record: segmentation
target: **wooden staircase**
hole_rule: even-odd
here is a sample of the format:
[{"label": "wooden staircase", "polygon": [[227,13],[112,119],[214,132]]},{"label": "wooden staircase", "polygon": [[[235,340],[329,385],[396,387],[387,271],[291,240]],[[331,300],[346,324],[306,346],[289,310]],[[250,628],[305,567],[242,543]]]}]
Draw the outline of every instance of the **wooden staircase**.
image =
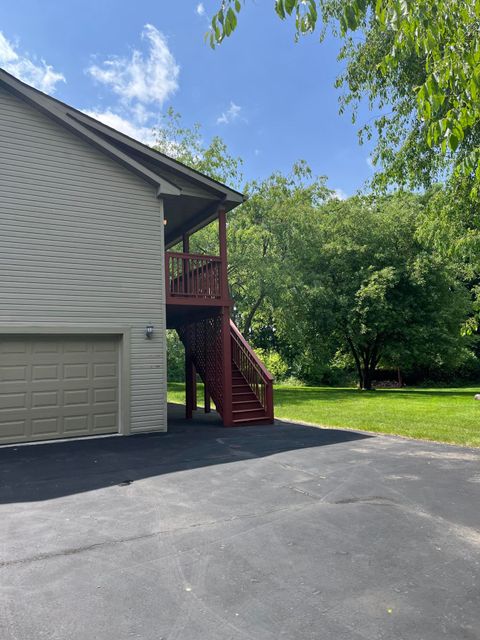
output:
[{"label": "wooden staircase", "polygon": [[194,391],[196,373],[200,376],[205,386],[206,396],[212,399],[225,426],[264,424],[274,423],[273,388],[273,378],[228,315],[224,323],[221,315],[181,326],[176,329],[186,349],[186,359],[187,417],[191,417],[195,402],[193,398],[197,395]]},{"label": "wooden staircase", "polygon": [[232,360],[232,392],[233,422],[235,425],[240,424],[248,424],[271,423],[273,419],[267,415],[265,409],[241,372]]}]

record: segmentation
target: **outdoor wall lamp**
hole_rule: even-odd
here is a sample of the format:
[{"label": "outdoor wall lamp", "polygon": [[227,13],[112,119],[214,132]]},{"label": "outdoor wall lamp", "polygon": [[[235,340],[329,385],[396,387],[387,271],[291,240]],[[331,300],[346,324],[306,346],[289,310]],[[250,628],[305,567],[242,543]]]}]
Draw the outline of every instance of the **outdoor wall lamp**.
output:
[{"label": "outdoor wall lamp", "polygon": [[154,331],[154,325],[152,324],[148,324],[146,327],[145,332],[146,338],[151,339],[153,335]]}]

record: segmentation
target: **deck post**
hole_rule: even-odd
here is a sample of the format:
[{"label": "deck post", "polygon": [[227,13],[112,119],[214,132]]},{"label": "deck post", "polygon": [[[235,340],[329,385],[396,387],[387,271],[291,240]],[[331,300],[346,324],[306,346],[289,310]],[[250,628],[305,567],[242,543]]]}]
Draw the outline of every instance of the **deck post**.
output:
[{"label": "deck post", "polygon": [[185,380],[186,402],[186,411],[185,416],[187,420],[193,419],[192,418],[194,407],[194,398],[195,394],[194,387],[194,375],[195,375],[193,363],[190,356],[186,354],[185,367]]},{"label": "deck post", "polygon": [[195,367],[192,363],[192,408],[194,412],[198,409],[197,396],[197,372]]},{"label": "deck post", "polygon": [[210,413],[211,411],[211,400],[210,395],[208,391],[208,385],[204,383],[204,409],[205,413]]},{"label": "deck post", "polygon": [[[188,259],[183,259],[183,285],[184,293],[189,293],[189,285],[190,283],[188,274],[189,272],[189,263]],[[190,238],[189,234],[185,233],[182,237],[182,250],[184,254],[188,254],[190,250]]]},{"label": "deck post", "polygon": [[230,308],[227,306],[222,308],[221,319],[223,367],[223,424],[227,427],[233,426],[233,398],[231,348],[230,321]]},{"label": "deck post", "polygon": [[194,380],[195,372],[191,352],[191,338],[187,329],[185,337],[185,414],[185,418],[188,420],[192,419],[194,407]]},{"label": "deck post", "polygon": [[228,282],[227,235],[227,217],[225,209],[222,207],[218,209],[219,232],[219,246],[221,262],[221,296],[225,306],[222,307],[221,316],[222,345],[223,363],[223,422],[224,426],[233,426],[233,399],[232,376],[231,351],[230,320],[229,292],[228,287]]},{"label": "deck post", "polygon": [[221,208],[218,212],[219,230],[219,247],[221,263],[221,297],[225,302],[229,300],[228,281],[228,271],[227,248],[227,221],[225,209]]}]

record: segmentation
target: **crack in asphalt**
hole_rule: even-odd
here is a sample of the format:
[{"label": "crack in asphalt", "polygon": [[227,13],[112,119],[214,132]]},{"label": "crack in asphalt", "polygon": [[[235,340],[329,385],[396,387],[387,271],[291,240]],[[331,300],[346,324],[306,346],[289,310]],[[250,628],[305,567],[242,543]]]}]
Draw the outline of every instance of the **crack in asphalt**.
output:
[{"label": "crack in asphalt", "polygon": [[33,563],[60,557],[66,557],[90,551],[99,548],[158,537],[164,535],[201,527],[205,527],[237,521],[259,518],[277,513],[300,510],[307,505],[295,505],[259,512],[233,515],[227,518],[209,521],[194,523],[189,525],[156,531],[145,534],[135,536],[131,536],[113,540],[107,540],[79,547],[65,549],[14,560],[0,562],[0,568]]},{"label": "crack in asphalt", "polygon": [[355,504],[360,503],[380,505],[386,505],[397,506],[398,504],[397,502],[389,498],[382,496],[367,496],[363,497],[348,497],[334,501],[330,504],[342,505],[343,504]]}]

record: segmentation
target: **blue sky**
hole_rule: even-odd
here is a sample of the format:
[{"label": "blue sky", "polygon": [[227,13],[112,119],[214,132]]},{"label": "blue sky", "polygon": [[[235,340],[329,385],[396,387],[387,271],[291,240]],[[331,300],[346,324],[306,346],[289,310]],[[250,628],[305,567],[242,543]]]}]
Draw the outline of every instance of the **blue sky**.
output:
[{"label": "blue sky", "polygon": [[[357,130],[348,114],[338,115],[338,92],[333,85],[341,68],[336,59],[339,43],[331,38],[320,44],[316,35],[294,43],[292,23],[283,23],[274,15],[273,2],[246,2],[236,34],[213,52],[204,41],[209,16],[218,5],[217,0],[167,2],[163,0],[4,0],[0,6],[0,66],[64,101],[148,142],[152,126],[169,106],[181,113],[186,124],[201,123],[205,140],[217,134],[224,138],[232,154],[243,157],[245,179],[262,179],[275,170],[287,171],[297,159],[306,159],[316,174],[328,176],[328,186],[351,196],[373,174],[368,160],[371,148],[358,145]],[[366,111],[361,114],[361,121],[372,117]]]}]

